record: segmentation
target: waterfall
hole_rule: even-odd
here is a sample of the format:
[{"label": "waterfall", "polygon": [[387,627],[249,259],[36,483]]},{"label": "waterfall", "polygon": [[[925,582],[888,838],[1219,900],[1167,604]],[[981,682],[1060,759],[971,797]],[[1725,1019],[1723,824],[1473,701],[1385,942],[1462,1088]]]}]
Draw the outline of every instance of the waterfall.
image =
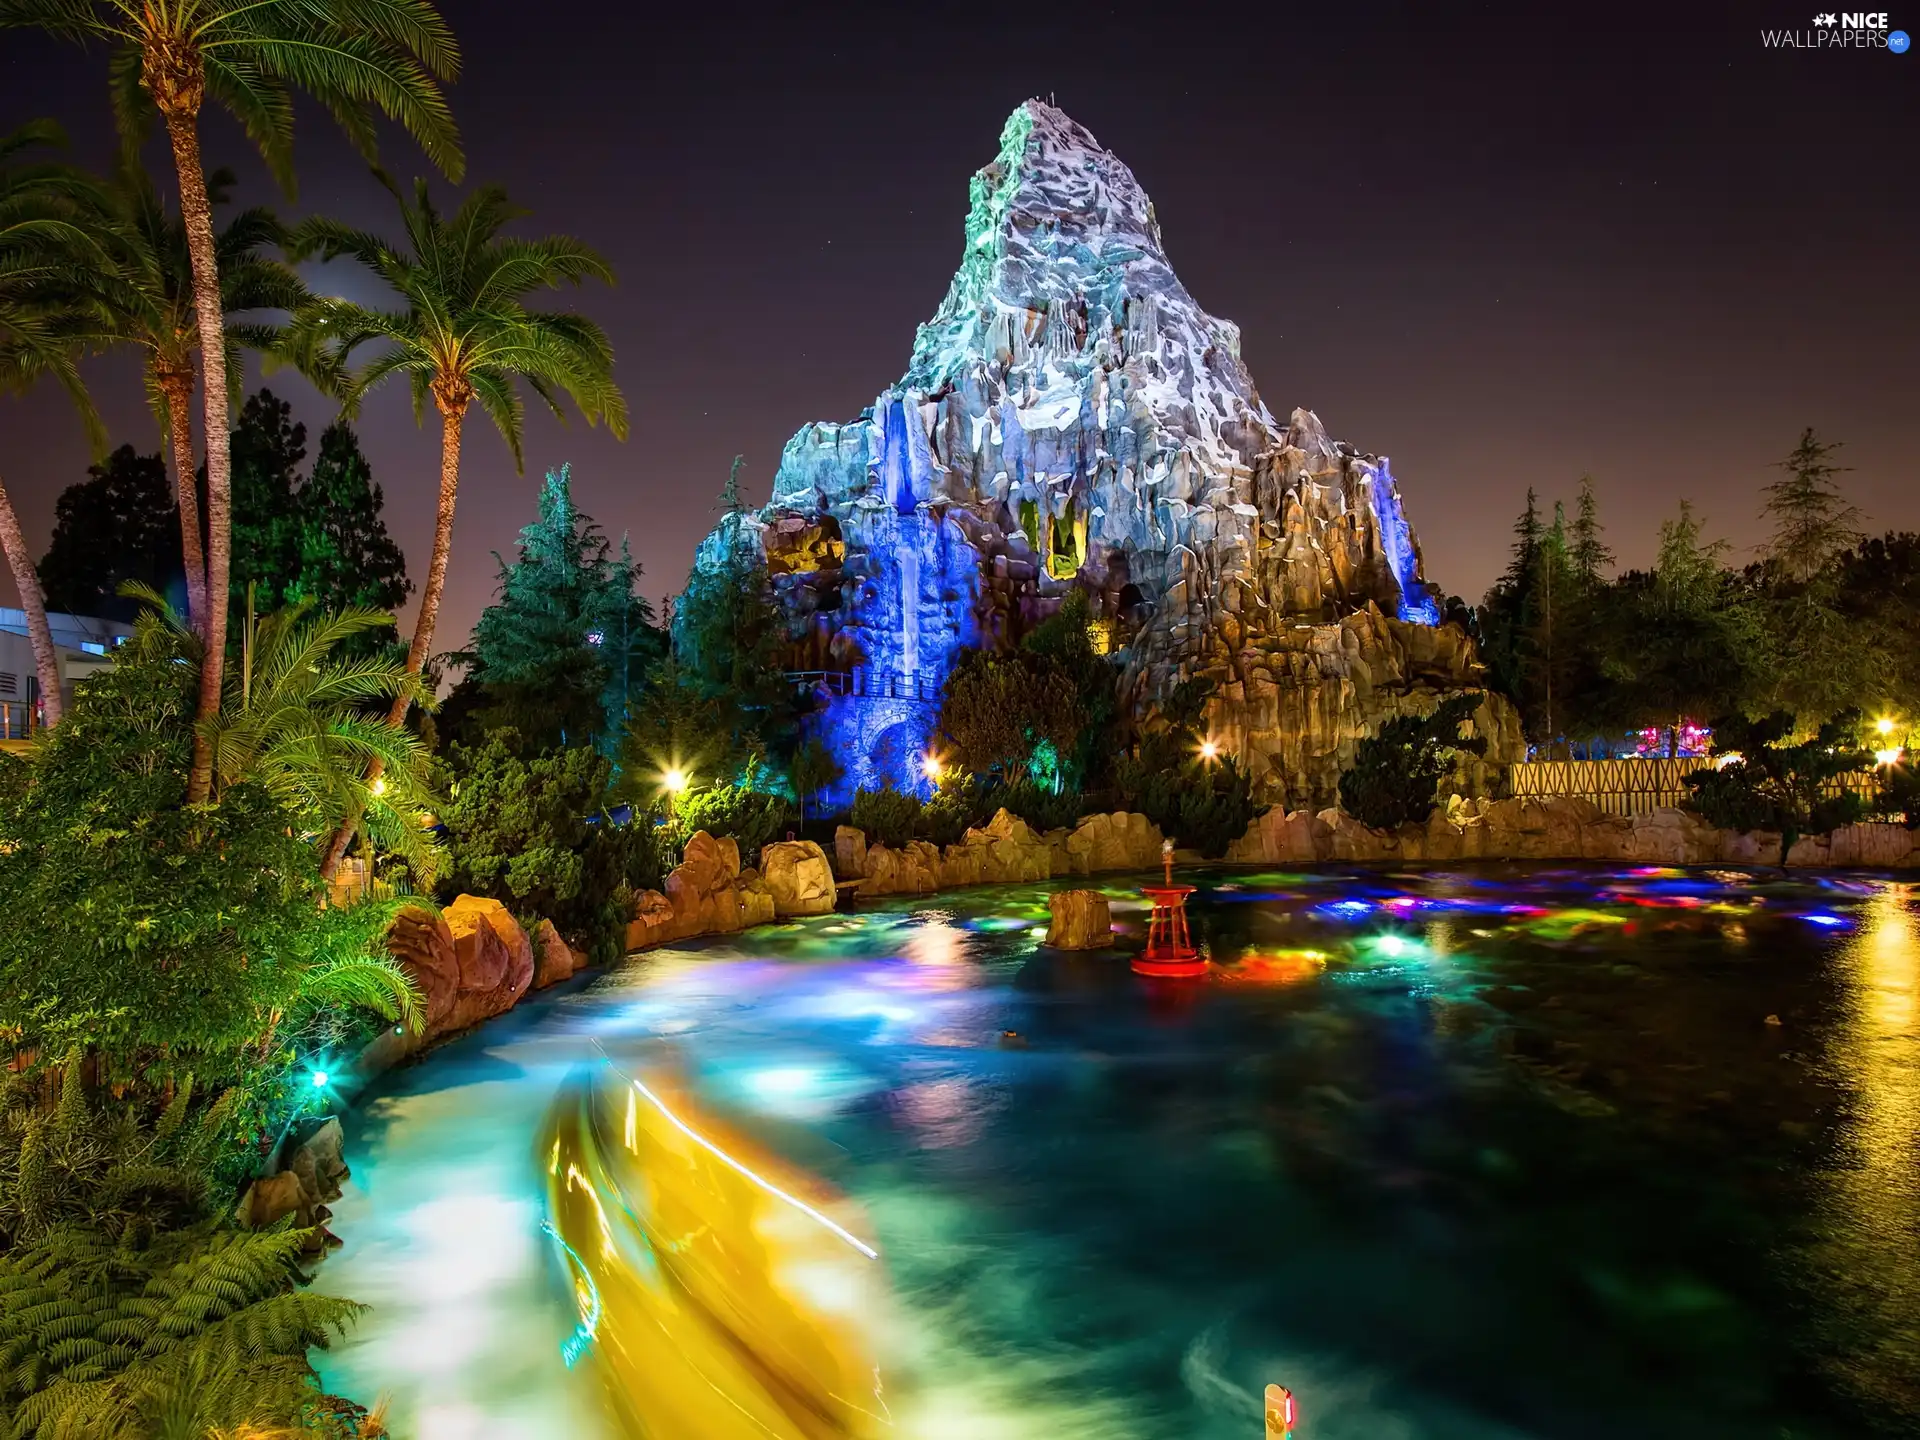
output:
[{"label": "waterfall", "polygon": [[1436,625],[1440,619],[1438,607],[1418,573],[1418,565],[1410,530],[1402,512],[1396,486],[1384,459],[1372,476],[1372,499],[1386,557],[1399,589],[1398,617],[1404,621]]}]

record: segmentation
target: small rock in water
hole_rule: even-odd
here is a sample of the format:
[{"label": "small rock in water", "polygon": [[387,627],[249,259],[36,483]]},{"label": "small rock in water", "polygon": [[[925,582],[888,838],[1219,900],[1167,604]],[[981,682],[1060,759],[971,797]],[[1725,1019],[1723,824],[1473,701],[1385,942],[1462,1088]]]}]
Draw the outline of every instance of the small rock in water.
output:
[{"label": "small rock in water", "polygon": [[1028,1049],[1028,1043],[1025,1037],[1016,1031],[1006,1030],[1001,1032],[1000,1043],[1003,1048]]},{"label": "small rock in water", "polygon": [[1777,1014],[1770,1014],[1765,1017],[1764,1023],[1768,1026],[1775,1027],[1780,1027],[1783,1023]]}]

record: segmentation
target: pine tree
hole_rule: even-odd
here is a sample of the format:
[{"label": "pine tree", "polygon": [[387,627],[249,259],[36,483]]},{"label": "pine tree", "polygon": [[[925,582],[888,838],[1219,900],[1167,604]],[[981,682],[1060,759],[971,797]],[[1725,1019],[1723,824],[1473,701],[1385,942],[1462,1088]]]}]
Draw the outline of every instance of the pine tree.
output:
[{"label": "pine tree", "polygon": [[264,388],[246,399],[230,444],[232,509],[231,595],[229,633],[237,634],[245,611],[248,586],[253,586],[255,608],[262,613],[278,609],[292,598],[290,591],[299,569],[300,527],[297,499],[300,466],[306,455],[306,426],[292,418],[291,405]]},{"label": "pine tree", "polygon": [[118,596],[119,585],[134,580],[161,591],[181,583],[182,567],[178,515],[162,455],[141,455],[130,445],[123,445],[102,464],[89,466],[90,479],[67,488],[56,502],[56,523],[49,550],[36,567],[48,610],[129,621],[138,613],[139,603]]},{"label": "pine tree", "polygon": [[570,490],[570,467],[548,473],[540,494],[538,519],[521,531],[518,556],[512,565],[501,559],[498,599],[484,611],[462,658],[489,701],[489,719],[512,726],[539,748],[592,742],[610,754],[617,746],[630,692],[664,649],[648,603],[636,593],[641,570],[623,541],[618,554],[591,518],[578,510]]},{"label": "pine tree", "polygon": [[403,553],[388,533],[381,515],[385,500],[351,426],[339,421],[324,430],[311,472],[298,491],[294,511],[297,521],[297,568],[286,588],[290,599],[311,600],[324,613],[350,608],[396,610],[411,589]]},{"label": "pine tree", "polygon": [[1615,561],[1614,553],[1602,540],[1604,528],[1599,521],[1591,476],[1583,476],[1580,482],[1575,519],[1572,524],[1570,555],[1573,568],[1583,585],[1591,589],[1602,583],[1602,572],[1612,567]]},{"label": "pine tree", "polygon": [[1533,573],[1538,549],[1542,536],[1535,487],[1529,486],[1526,492],[1525,508],[1513,525],[1515,540],[1511,548],[1511,559],[1504,578],[1515,591],[1524,591]]},{"label": "pine tree", "polygon": [[1785,478],[1766,486],[1762,516],[1775,527],[1767,552],[1768,563],[1777,574],[1796,584],[1808,584],[1831,559],[1860,540],[1861,512],[1847,502],[1834,477],[1848,469],[1832,463],[1840,443],[1820,441],[1809,426],[1790,455],[1775,467],[1785,472]]}]

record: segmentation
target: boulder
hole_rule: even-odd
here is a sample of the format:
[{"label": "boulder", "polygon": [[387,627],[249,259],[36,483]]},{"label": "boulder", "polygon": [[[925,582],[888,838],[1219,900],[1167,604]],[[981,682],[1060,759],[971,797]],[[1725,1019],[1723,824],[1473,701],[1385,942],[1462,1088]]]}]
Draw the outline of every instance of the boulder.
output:
[{"label": "boulder", "polygon": [[535,928],[532,939],[535,955],[535,964],[532,988],[541,989],[570,979],[575,972],[584,965],[584,957],[576,956],[549,919],[542,919]]},{"label": "boulder", "polygon": [[951,844],[946,847],[940,858],[938,869],[940,888],[948,888],[981,884],[981,848],[964,844]]},{"label": "boulder", "polygon": [[869,896],[896,894],[926,894],[940,888],[940,857],[937,848],[924,841],[914,841],[899,850],[877,843],[866,848],[864,884],[861,894]]},{"label": "boulder", "polygon": [[663,892],[645,889],[636,896],[633,916],[627,928],[626,948],[629,953],[653,947],[681,937],[677,929],[677,918],[671,902]]},{"label": "boulder", "polygon": [[1829,838],[1829,863],[1838,866],[1859,866],[1883,868],[1908,867],[1916,861],[1916,839],[1920,834],[1897,824],[1873,823],[1857,823],[1837,828]]},{"label": "boulder", "polygon": [[1101,949],[1111,945],[1112,924],[1108,900],[1102,893],[1089,890],[1058,891],[1049,897],[1050,921],[1045,943],[1050,947],[1072,950]]},{"label": "boulder", "polygon": [[742,863],[737,840],[730,836],[718,838],[701,829],[687,841],[683,851],[682,864],[716,868],[724,880],[730,882],[741,874]]},{"label": "boulder", "polygon": [[423,1032],[430,1033],[442,1028],[453,1009],[460,989],[460,973],[452,935],[446,920],[439,912],[415,904],[397,912],[385,940],[390,954],[413,981],[423,1000]]},{"label": "boulder", "polygon": [[1046,880],[1052,876],[1053,849],[1024,822],[1002,807],[985,827],[968,829],[964,843],[979,852],[979,874],[981,882],[996,883]]},{"label": "boulder", "polygon": [[295,1224],[303,1229],[315,1223],[314,1202],[308,1195],[299,1175],[290,1169],[260,1177],[251,1182],[241,1196],[235,1214],[236,1221],[242,1228],[255,1230],[265,1228],[290,1215],[295,1217]]},{"label": "boulder", "polygon": [[452,1010],[433,1033],[444,1034],[464,1029],[512,1008],[530,987],[535,966],[531,942],[506,907],[496,899],[462,894],[443,910],[459,969],[460,989]]},{"label": "boulder", "polygon": [[867,860],[868,843],[863,830],[848,826],[837,826],[835,833],[835,871],[839,877],[851,879],[868,877]]},{"label": "boulder", "polygon": [[777,917],[777,910],[773,894],[758,870],[750,868],[742,872],[736,886],[741,905],[743,926],[747,927],[774,922]]},{"label": "boulder", "polygon": [[762,848],[760,869],[767,888],[772,894],[776,913],[780,918],[827,914],[834,910],[837,894],[832,869],[821,846],[814,841],[781,841]]},{"label": "boulder", "polygon": [[697,831],[685,847],[683,861],[666,876],[666,895],[674,914],[674,929],[678,939],[697,935],[733,933],[742,928],[742,907],[734,882],[740,871],[737,843],[731,839],[717,840],[705,831]]},{"label": "boulder", "polygon": [[343,1182],[351,1176],[343,1157],[344,1138],[340,1120],[333,1115],[316,1122],[309,1121],[294,1133],[299,1138],[287,1149],[283,1172],[297,1176],[304,1194],[311,1203],[329,1202],[339,1198]]}]

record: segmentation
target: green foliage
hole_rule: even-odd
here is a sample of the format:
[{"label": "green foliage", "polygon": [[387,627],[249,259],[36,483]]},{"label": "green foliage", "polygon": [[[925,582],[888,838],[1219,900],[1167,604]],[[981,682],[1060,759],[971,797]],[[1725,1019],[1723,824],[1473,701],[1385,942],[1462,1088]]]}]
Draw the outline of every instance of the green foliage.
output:
[{"label": "green foliage", "polygon": [[[730,778],[750,754],[787,751],[795,718],[792,691],[781,658],[788,642],[786,615],[773,597],[770,580],[756,544],[743,528],[744,506],[737,497],[738,458],[721,501],[725,509],[717,530],[702,546],[684,590],[673,605],[672,634],[677,695],[649,692],[640,704],[665,703],[664,716],[635,715],[635,734],[654,753],[653,767],[703,765],[708,773]],[[664,719],[680,731],[679,716],[696,707],[714,728],[703,737],[675,733],[674,741],[694,744],[701,758],[695,763],[687,753],[658,750]]]},{"label": "green foliage", "polygon": [[1053,756],[1076,755],[1089,718],[1075,680],[1049,656],[1025,649],[1011,653],[977,650],[963,651],[948,679],[938,723],[950,746],[952,760],[965,770],[1013,779],[1029,772],[1042,745],[1051,746]]},{"label": "green foliage", "polygon": [[1774,526],[1767,552],[1767,565],[1779,575],[1794,583],[1807,585],[1835,556],[1859,542],[1860,512],[1847,503],[1834,478],[1848,469],[1832,462],[1840,444],[1820,441],[1811,427],[1806,428],[1791,454],[1774,467],[1784,472],[1784,478],[1765,487],[1762,517]]},{"label": "green foliage", "polygon": [[787,771],[799,808],[801,820],[805,820],[807,799],[836,784],[843,778],[843,769],[836,757],[821,739],[815,736],[802,741],[788,762]]},{"label": "green foliage", "polygon": [[1383,723],[1377,733],[1356,745],[1354,765],[1341,775],[1339,787],[1343,808],[1363,823],[1378,829],[1393,829],[1404,823],[1424,821],[1432,810],[1440,781],[1450,772],[1458,753],[1485,754],[1486,740],[1482,737],[1463,738],[1459,733],[1483,701],[1478,692],[1447,698],[1428,716],[1399,715]]},{"label": "green foliage", "polygon": [[1734,715],[1714,724],[1714,751],[1722,763],[1688,776],[1693,807],[1717,827],[1744,830],[1778,830],[1782,836],[1782,864],[1800,834],[1824,832],[1863,817],[1866,801],[1852,794],[1824,795],[1836,778],[1871,767],[1872,757],[1861,745],[1859,716],[1849,711],[1826,721],[1811,736],[1795,741],[1795,716],[1777,710],[1755,721]]},{"label": "green foliage", "polygon": [[1268,807],[1253,799],[1251,778],[1230,758],[1202,761],[1185,729],[1173,729],[1143,738],[1137,755],[1122,760],[1115,769],[1123,807],[1143,814],[1179,845],[1197,850],[1208,859],[1219,859]]},{"label": "green foliage", "polygon": [[462,892],[498,898],[520,916],[550,918],[565,938],[602,964],[620,954],[628,912],[626,890],[659,885],[659,857],[650,824],[615,824],[608,814],[611,763],[592,749],[573,747],[557,751],[522,753],[516,731],[491,732],[483,745],[450,747],[447,761],[452,802],[440,815],[448,831],[452,863],[439,891],[445,899]]},{"label": "green foliage", "polygon": [[200,1437],[229,1426],[311,1427],[303,1433],[341,1436],[351,1431],[324,1418],[328,1407],[306,1360],[308,1349],[326,1346],[365,1307],[305,1290],[299,1268],[304,1233],[284,1230],[242,1234],[201,1225],[156,1235],[137,1249],[92,1229],[73,1225],[0,1258],[0,1418],[13,1436],[49,1440],[77,1434],[115,1440],[167,1435]]},{"label": "green foliage", "polygon": [[675,801],[669,832],[671,846],[681,848],[696,831],[704,830],[717,838],[731,837],[737,842],[745,865],[755,865],[762,847],[779,837],[791,822],[792,812],[787,796],[761,786],[766,774],[757,762],[749,761],[739,781],[688,792]]},{"label": "green foliage", "polygon": [[403,603],[412,586],[407,577],[404,553],[389,535],[382,517],[384,498],[351,426],[338,420],[322,431],[319,451],[297,495],[297,566],[283,593],[287,601],[310,603],[323,612],[356,609],[393,611]]},{"label": "green foliage", "polygon": [[1058,789],[1037,780],[1022,778],[994,787],[987,795],[996,809],[1003,807],[1038,832],[1075,825],[1090,806],[1086,797],[1077,789]]},{"label": "green foliage", "polygon": [[182,569],[179,520],[165,463],[159,454],[141,455],[130,445],[121,445],[104,463],[89,466],[90,480],[69,487],[57,500],[55,527],[48,552],[39,563],[38,574],[48,610],[129,621],[138,613],[138,603],[121,598],[120,585],[133,580],[159,591],[178,582]]},{"label": "green foliage", "polygon": [[507,442],[518,469],[523,463],[524,402],[519,387],[521,380],[558,417],[561,397],[570,397],[591,425],[604,420],[617,438],[627,435],[627,405],[612,377],[613,347],[601,327],[576,312],[530,309],[525,300],[535,292],[596,279],[612,283],[612,269],[599,253],[569,237],[555,235],[533,240],[505,236],[504,229],[525,215],[497,185],[476,187],[450,216],[439,213],[426,180],[417,181],[411,198],[381,174],[398,207],[405,240],[391,240],[324,217],[312,217],[294,230],[293,251],[299,258],[354,259],[388,287],[398,303],[382,309],[335,297],[316,301],[290,325],[286,350],[316,383],[339,399],[351,419],[369,392],[391,378],[405,377],[419,418],[432,407],[444,416],[461,415],[476,402]]},{"label": "green foliage", "polygon": [[936,793],[922,806],[919,824],[920,835],[940,847],[961,842],[967,830],[985,826],[997,810],[1000,787],[992,787],[971,773],[951,771],[944,772]]},{"label": "green foliage", "polygon": [[736,776],[755,751],[757,735],[754,723],[737,703],[704,683],[672,656],[657,665],[633,702],[622,752],[618,792],[638,805],[651,807],[665,799],[664,776],[670,770],[678,770],[691,782],[724,781]]},{"label": "green foliage", "polygon": [[1077,733],[1071,746],[1061,744],[1060,735],[1050,731],[1047,736],[1057,748],[1061,787],[1080,790],[1105,782],[1117,749],[1115,732],[1120,716],[1117,669],[1111,657],[1096,653],[1091,634],[1092,616],[1086,593],[1075,587],[1056,611],[1032,630],[1022,642],[1022,650],[1043,662],[1042,669],[1065,679],[1073,688],[1077,711]]},{"label": "green foliage", "polygon": [[27,762],[8,760],[0,793],[0,1026],[17,1049],[48,1059],[79,1049],[96,1056],[106,1075],[153,1085],[193,1072],[212,1082],[244,1074],[269,1084],[296,1044],[308,978],[367,948],[369,919],[355,911],[323,910],[313,847],[297,833],[301,820],[255,779],[235,778],[210,804],[183,806],[196,667],[159,646],[135,641],[112,668],[81,683],[74,708]]},{"label": "green foliage", "polygon": [[896,848],[904,846],[917,837],[922,820],[922,804],[917,797],[888,787],[877,790],[861,790],[854,796],[849,823],[865,833],[869,841]]},{"label": "green foliage", "polygon": [[466,653],[453,658],[466,662],[482,696],[479,718],[484,725],[515,727],[528,742],[544,749],[571,743],[593,743],[611,755],[627,714],[630,697],[665,648],[646,601],[635,593],[641,571],[623,543],[617,555],[591,518],[578,510],[571,496],[569,466],[548,474],[540,494],[538,519],[521,531],[517,559],[501,565],[497,598],[481,615]]},{"label": "green foliage", "polygon": [[[231,439],[233,631],[242,625],[249,585],[257,608],[269,611],[304,601],[322,610],[394,610],[410,591],[404,557],[380,518],[384,500],[351,427],[341,421],[327,427],[310,474],[303,478],[299,469],[306,455],[306,425],[292,420],[291,407],[265,388],[247,398]],[[369,634],[356,640],[351,653],[371,655],[381,648],[381,637]]]},{"label": "green foliage", "polygon": [[1920,827],[1920,765],[1910,756],[1900,763],[1887,767],[1881,771],[1882,788],[1875,807],[1882,814],[1900,816],[1909,827]]}]

